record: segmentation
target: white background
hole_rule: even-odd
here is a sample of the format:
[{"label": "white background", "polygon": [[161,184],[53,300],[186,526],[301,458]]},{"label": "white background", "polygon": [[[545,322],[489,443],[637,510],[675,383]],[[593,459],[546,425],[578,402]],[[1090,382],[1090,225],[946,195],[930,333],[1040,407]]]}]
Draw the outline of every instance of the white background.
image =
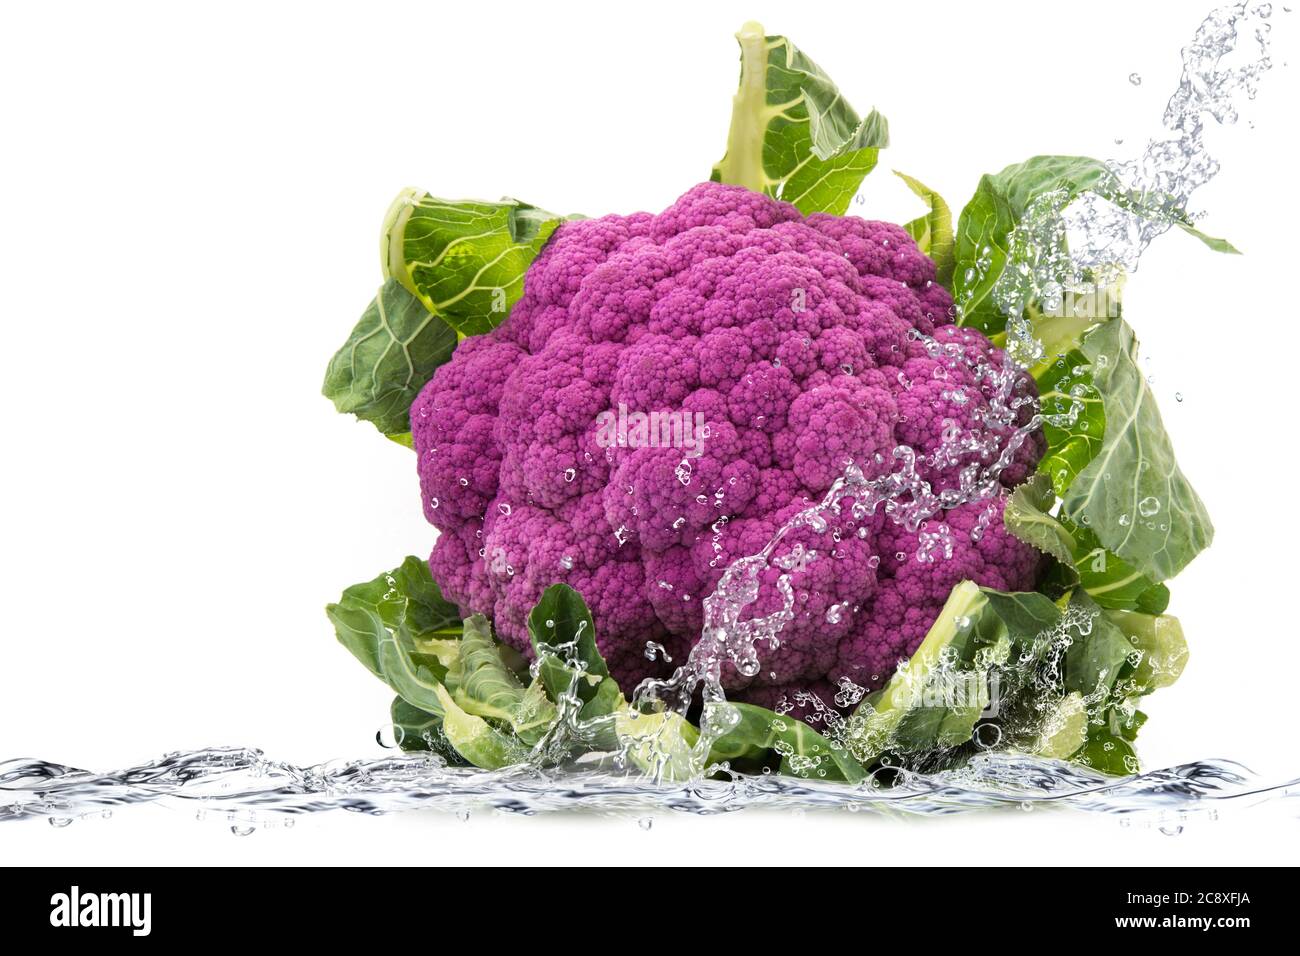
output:
[{"label": "white background", "polygon": [[[516,196],[563,213],[659,210],[707,173],[722,151],[738,66],[733,31],[754,16],[813,54],[862,112],[876,105],[889,117],[894,143],[868,182],[868,215],[902,221],[920,210],[889,167],[916,175],[960,208],[983,173],[1041,152],[1126,157],[1153,133],[1179,74],[1179,51],[1209,8],[1198,3],[685,3],[639,5],[441,4],[287,5],[9,5],[0,17],[0,298],[4,468],[0,470],[0,757],[35,756],[103,770],[206,744],[247,744],[296,763],[378,753],[373,737],[392,695],[337,646],[321,608],[345,586],[430,549],[410,453],[334,410],[318,393],[325,364],[379,285],[378,225],[392,195],[409,184],[454,197]],[[1297,15],[1275,6],[1275,68],[1238,126],[1211,132],[1223,173],[1196,197],[1207,232],[1232,238],[1247,256],[1215,256],[1184,235],[1167,235],[1146,256],[1125,297],[1181,460],[1216,519],[1217,541],[1172,587],[1193,653],[1182,682],[1152,699],[1140,749],[1149,767],[1214,756],[1239,759],[1273,780],[1298,775],[1295,426],[1296,70]],[[426,813],[372,821],[340,813],[244,838],[154,809],[55,830],[37,822],[0,827],[0,862],[559,861],[600,839],[603,857],[679,863],[713,856],[768,863],[1294,861],[1300,837],[1295,817],[1248,810],[1192,826],[1178,838],[1079,814],[1009,813],[917,824],[877,819],[749,813],[718,820],[661,816],[647,833],[630,820],[451,818]]]}]

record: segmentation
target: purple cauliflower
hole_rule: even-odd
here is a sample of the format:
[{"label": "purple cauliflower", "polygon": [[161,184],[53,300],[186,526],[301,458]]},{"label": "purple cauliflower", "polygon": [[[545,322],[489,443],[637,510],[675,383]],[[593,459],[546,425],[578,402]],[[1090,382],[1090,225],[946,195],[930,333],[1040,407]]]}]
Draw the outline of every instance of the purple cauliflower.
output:
[{"label": "purple cauliflower", "polygon": [[[916,473],[936,493],[957,487],[964,467],[991,465],[1010,443],[1014,453],[997,478],[1008,489],[1031,472],[1043,450],[1038,434],[1012,444],[1013,425],[992,426],[986,418],[992,387],[979,370],[1002,356],[982,334],[950,324],[951,297],[934,279],[935,267],[898,225],[820,214],[804,216],[792,206],[739,187],[708,183],[694,187],[660,215],[642,213],[563,223],[528,271],[523,296],[496,331],[464,341],[414,401],[410,415],[426,517],[440,532],[429,561],[434,578],[462,609],[492,615],[501,640],[529,654],[526,616],[546,586],[562,581],[578,589],[592,609],[600,649],[624,692],[671,669],[664,654],[647,655],[647,642],[657,642],[679,664],[701,632],[703,604],[732,560],[760,551],[788,518],[821,499],[850,462],[876,477],[895,467],[895,446],[914,449]],[[799,528],[782,542],[765,584],[790,573],[795,614],[752,678],[728,669],[724,682],[737,698],[775,707],[790,690],[814,690],[829,703],[843,677],[864,688],[878,687],[921,641],[954,584],[966,578],[996,589],[1031,590],[1040,566],[1040,553],[1010,536],[1003,527],[1004,492],[937,512],[912,532],[879,509],[858,521],[847,508],[829,532]],[[703,423],[695,442],[609,442],[601,434],[616,416],[676,412],[680,423]],[[959,461],[933,454],[954,430],[977,432],[986,441]],[[775,587],[763,587],[752,614],[780,607]],[[1032,378],[1014,383],[1017,395],[1033,395]]]}]

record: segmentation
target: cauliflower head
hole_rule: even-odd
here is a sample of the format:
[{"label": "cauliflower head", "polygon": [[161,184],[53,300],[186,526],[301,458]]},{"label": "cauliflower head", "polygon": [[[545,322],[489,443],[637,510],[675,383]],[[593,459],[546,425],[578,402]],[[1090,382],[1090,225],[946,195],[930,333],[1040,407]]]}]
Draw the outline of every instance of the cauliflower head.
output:
[{"label": "cauliflower head", "polygon": [[[1014,427],[987,422],[991,385],[980,375],[980,362],[1000,362],[1002,356],[980,332],[951,325],[949,293],[934,281],[935,267],[900,226],[850,217],[803,215],[793,206],[737,186],[698,184],[661,214],[616,215],[562,224],[527,272],[523,296],[498,329],[464,341],[421,392],[409,413],[426,518],[440,531],[429,560],[433,576],[461,609],[493,616],[500,639],[530,655],[526,616],[546,586],[563,581],[581,592],[594,614],[599,649],[624,690],[681,662],[701,632],[703,603],[731,561],[760,551],[786,521],[822,498],[850,462],[877,476],[894,467],[896,446],[913,449],[917,476],[936,493],[959,486],[963,469],[1005,459],[997,480],[1008,489],[1030,474],[1043,450],[1040,436],[1012,442]],[[965,579],[1005,591],[1032,589],[1042,560],[1039,552],[1009,535],[1003,525],[1005,492],[938,511],[913,531],[880,509],[858,520],[847,511],[827,533],[800,528],[783,538],[763,585],[789,573],[795,613],[753,676],[724,671],[724,685],[739,699],[776,707],[794,690],[812,690],[829,703],[845,678],[866,689],[877,687],[916,649],[955,583]],[[627,413],[675,412],[705,425],[694,448],[602,441],[601,426],[622,409]],[[934,454],[953,428],[984,436],[960,462]],[[782,598],[766,585],[751,611],[763,614]],[[1034,384],[1026,374],[1015,389],[1032,395]]]}]

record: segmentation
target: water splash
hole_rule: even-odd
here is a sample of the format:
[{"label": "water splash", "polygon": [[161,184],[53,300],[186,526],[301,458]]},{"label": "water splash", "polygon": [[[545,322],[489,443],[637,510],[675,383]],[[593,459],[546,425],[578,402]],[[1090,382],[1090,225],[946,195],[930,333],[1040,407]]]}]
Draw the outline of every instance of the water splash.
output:
[{"label": "water splash", "polygon": [[455,813],[462,819],[481,809],[524,815],[574,810],[645,818],[658,809],[705,815],[752,809],[828,810],[932,816],[1001,808],[1063,808],[1114,815],[1156,827],[1181,826],[1190,819],[1212,819],[1229,808],[1275,805],[1295,815],[1300,778],[1268,785],[1240,764],[1221,760],[1200,761],[1120,779],[1107,777],[1074,765],[1002,754],[980,756],[963,769],[929,775],[886,769],[856,787],[770,775],[729,775],[727,779],[658,784],[636,774],[619,774],[606,765],[572,767],[549,773],[523,766],[493,772],[455,768],[432,756],[397,756],[304,766],[269,759],[259,750],[232,748],[170,754],[156,761],[104,774],[39,760],[0,762],[0,822],[46,820],[53,826],[110,816],[117,809],[153,805],[226,826],[240,836],[261,829],[291,826],[296,817],[336,810],[377,815],[429,808]]},{"label": "water splash", "polygon": [[1271,54],[1272,4],[1243,1],[1218,8],[1208,15],[1182,53],[1182,70],[1178,87],[1172,92],[1161,120],[1167,134],[1150,140],[1137,158],[1108,160],[1105,178],[1078,198],[1065,189],[1044,193],[1033,201],[1010,238],[1009,263],[993,289],[993,300],[1005,314],[1016,316],[1038,301],[1046,312],[1056,311],[1065,292],[1087,294],[1113,285],[1135,269],[1150,243],[1171,229],[1192,227],[1197,217],[1188,211],[1194,193],[1215,177],[1221,168],[1206,143],[1207,121],[1229,126],[1238,122],[1241,100],[1254,100],[1262,77],[1273,67]]}]

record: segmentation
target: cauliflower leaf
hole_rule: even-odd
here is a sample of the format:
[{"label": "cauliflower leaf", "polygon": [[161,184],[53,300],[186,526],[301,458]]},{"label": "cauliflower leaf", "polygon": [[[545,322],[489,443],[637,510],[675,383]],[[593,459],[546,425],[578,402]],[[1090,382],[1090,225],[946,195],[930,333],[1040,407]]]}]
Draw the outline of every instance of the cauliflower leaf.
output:
[{"label": "cauliflower leaf", "polygon": [[408,413],[411,403],[436,370],[450,358],[458,340],[457,333],[393,278],[387,279],[342,346],[328,364],[322,391],[340,413],[350,413],[375,425],[380,432],[400,442],[404,432],[409,437]]},{"label": "cauliflower leaf", "polygon": [[1106,409],[1107,426],[1100,449],[1062,496],[1062,513],[1074,523],[1086,525],[1105,547],[1155,582],[1172,578],[1212,541],[1214,530],[1205,506],[1178,466],[1154,398],[1137,363],[1138,342],[1131,328],[1120,318],[1100,326],[1085,337],[1080,348],[1091,365],[1093,382]]},{"label": "cauliflower leaf", "polygon": [[741,50],[741,77],[735,98],[726,154],[713,168],[712,181],[739,185],[791,203],[804,213],[822,212],[840,216],[846,212],[863,179],[876,166],[879,150],[888,145],[888,123],[874,108],[864,119],[858,116],[823,70],[784,36],[767,36],[759,23],[749,22],[736,34]]},{"label": "cauliflower leaf", "polygon": [[381,242],[381,262],[385,277],[394,279],[462,336],[482,334],[502,323],[523,291],[524,277],[531,263],[563,218],[509,197],[499,202],[442,200],[413,188],[401,192],[386,215]]},{"label": "cauliflower leaf", "polygon": [[904,224],[904,228],[916,242],[919,249],[933,260],[936,266],[935,281],[947,288],[951,287],[955,259],[954,255],[955,239],[950,208],[938,193],[914,178],[896,170],[894,172],[914,194],[926,201],[929,206],[929,212]]}]

